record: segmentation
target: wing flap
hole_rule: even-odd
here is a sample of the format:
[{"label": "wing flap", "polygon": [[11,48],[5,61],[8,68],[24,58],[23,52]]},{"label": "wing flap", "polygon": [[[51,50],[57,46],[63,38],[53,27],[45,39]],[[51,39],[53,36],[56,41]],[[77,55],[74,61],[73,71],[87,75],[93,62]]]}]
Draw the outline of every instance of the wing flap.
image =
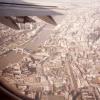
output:
[{"label": "wing flap", "polygon": [[0,23],[1,23],[14,29],[19,30],[20,28],[19,27],[14,20],[10,17],[0,17]]},{"label": "wing flap", "polygon": [[39,18],[44,21],[48,23],[53,25],[57,25],[57,24],[53,18],[52,16],[40,16],[37,18]]}]

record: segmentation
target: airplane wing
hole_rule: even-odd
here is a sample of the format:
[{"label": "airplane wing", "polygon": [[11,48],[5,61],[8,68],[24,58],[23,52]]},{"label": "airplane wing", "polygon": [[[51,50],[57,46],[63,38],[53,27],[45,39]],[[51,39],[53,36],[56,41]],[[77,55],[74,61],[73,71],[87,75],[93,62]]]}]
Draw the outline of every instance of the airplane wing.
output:
[{"label": "airplane wing", "polygon": [[[53,9],[57,7],[52,6],[48,6],[38,5],[27,3],[21,3],[23,2],[19,3],[21,2],[17,3],[13,3],[13,0],[12,1],[12,3],[6,2],[1,2],[3,0],[0,0],[0,12],[0,16],[38,16],[53,15],[57,15],[61,14],[52,10]],[[6,0],[8,1],[10,0]]]},{"label": "airplane wing", "polygon": [[[23,23],[26,22],[30,22],[30,20],[34,22],[35,22],[34,20],[28,17],[29,16],[39,16],[37,17],[44,21],[51,24],[56,25],[56,23],[54,19],[53,20],[52,15],[61,15],[61,13],[54,11],[56,10],[53,10],[58,8],[55,6],[48,6],[40,5],[39,3],[39,5],[29,2],[31,0],[27,0],[27,2],[26,2],[22,0],[0,0],[0,21],[1,23],[6,25],[10,27],[15,29],[19,29],[18,24],[17,26],[16,22],[11,16],[17,17],[16,19],[19,19],[18,17],[21,17],[19,18],[23,20],[24,20]],[[26,16],[28,20],[26,21],[25,17],[26,19]],[[6,17],[4,16],[8,16]],[[34,0],[33,1],[34,3]],[[8,17],[9,16],[9,19]]]}]

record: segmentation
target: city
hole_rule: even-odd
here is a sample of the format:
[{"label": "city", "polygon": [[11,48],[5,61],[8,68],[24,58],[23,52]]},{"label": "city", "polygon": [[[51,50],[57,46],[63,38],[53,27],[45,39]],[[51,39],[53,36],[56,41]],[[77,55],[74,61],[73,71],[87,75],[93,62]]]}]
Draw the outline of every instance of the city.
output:
[{"label": "city", "polygon": [[[93,1],[86,5],[84,3],[82,6],[81,1],[80,2],[76,4],[77,3],[68,2],[68,5],[64,6],[65,11],[66,10],[64,15],[60,16],[59,16],[58,20],[55,16],[54,18],[58,21],[60,17],[63,17],[61,23],[60,23],[56,26],[52,26],[47,24],[39,19],[35,17],[35,19],[39,22],[24,25],[24,27],[22,24],[22,29],[17,31],[7,27],[1,24],[0,31],[1,29],[0,36],[0,68],[1,66],[0,74],[1,80],[3,79],[4,80],[14,87],[21,93],[31,98],[35,98],[35,100],[96,100],[100,100],[100,47],[99,42],[100,44],[100,5],[99,7],[100,2],[95,2],[93,6]],[[37,94],[39,98],[36,99]],[[46,33],[43,31],[47,30]],[[14,60],[9,60],[12,59]]]}]

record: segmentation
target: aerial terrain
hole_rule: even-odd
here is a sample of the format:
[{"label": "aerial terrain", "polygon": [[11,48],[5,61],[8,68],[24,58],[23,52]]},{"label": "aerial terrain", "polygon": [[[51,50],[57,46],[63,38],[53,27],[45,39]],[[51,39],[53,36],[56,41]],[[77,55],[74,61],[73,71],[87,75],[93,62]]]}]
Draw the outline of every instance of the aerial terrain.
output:
[{"label": "aerial terrain", "polygon": [[21,30],[14,30],[4,25],[0,24],[0,69],[1,67],[0,73],[0,77],[6,81],[11,85],[18,89],[20,93],[24,94],[29,97],[34,98],[37,91],[41,96],[41,100],[100,100],[100,0],[89,0],[85,1],[79,0],[74,1],[70,0],[67,0],[60,3],[55,2],[58,3],[58,7],[64,12],[64,15],[57,16],[53,16],[58,24],[57,26],[53,26],[46,23],[36,17],[33,18],[38,21],[35,23],[20,24]]}]

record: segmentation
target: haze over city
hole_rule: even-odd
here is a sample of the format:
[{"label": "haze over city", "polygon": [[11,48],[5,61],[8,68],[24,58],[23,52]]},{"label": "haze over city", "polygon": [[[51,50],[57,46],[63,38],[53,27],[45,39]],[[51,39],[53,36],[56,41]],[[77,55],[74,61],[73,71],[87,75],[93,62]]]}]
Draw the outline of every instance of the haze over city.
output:
[{"label": "haze over city", "polygon": [[[51,1],[43,0],[21,0],[23,1],[35,4],[41,5],[45,5],[44,8],[48,5],[52,8],[47,9],[46,13],[53,10],[53,13],[60,12],[54,15],[36,16],[28,16],[32,22],[25,23],[23,16],[19,16],[19,20],[15,17],[11,16],[10,19],[18,22],[21,20],[22,23],[14,23],[15,26],[18,26],[19,30],[14,29],[13,25],[5,24],[0,23],[0,73],[1,81],[3,78],[3,82],[7,83],[15,88],[21,93],[28,97],[32,98],[36,100],[37,95],[38,93],[39,100],[100,100],[100,0],[49,0]],[[39,7],[35,5],[35,10]],[[18,0],[14,0],[15,3]],[[54,8],[52,7],[54,4]],[[8,0],[3,0],[6,1]],[[39,12],[34,12],[37,13]]]}]

